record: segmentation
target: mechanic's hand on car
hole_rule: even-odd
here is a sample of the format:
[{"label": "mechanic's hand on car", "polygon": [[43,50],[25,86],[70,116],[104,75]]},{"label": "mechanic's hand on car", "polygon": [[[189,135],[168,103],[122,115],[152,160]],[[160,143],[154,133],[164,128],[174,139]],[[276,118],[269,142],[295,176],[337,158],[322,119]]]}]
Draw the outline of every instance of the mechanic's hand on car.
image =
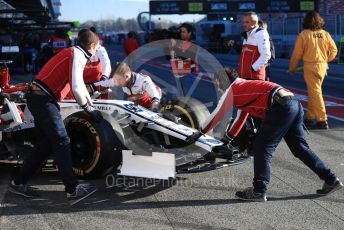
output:
[{"label": "mechanic's hand on car", "polygon": [[91,117],[92,121],[97,122],[95,123],[99,123],[103,118],[102,113],[98,110],[94,109],[93,107],[89,106],[86,103],[86,106],[82,106],[85,112]]},{"label": "mechanic's hand on car", "polygon": [[230,136],[227,134],[226,134],[222,137],[221,141],[225,144],[220,149],[219,153],[220,153],[224,156],[222,157],[231,158],[229,157],[239,153],[239,148],[237,146],[233,146],[233,141],[234,137]]},{"label": "mechanic's hand on car", "polygon": [[225,134],[222,138],[221,140],[225,145],[230,144],[232,143],[230,142],[232,142],[234,138],[229,136]]},{"label": "mechanic's hand on car", "polygon": [[191,135],[187,137],[185,141],[189,143],[190,144],[194,143],[195,141],[199,139],[203,134],[204,136],[204,133],[203,133],[199,130],[195,132]]}]

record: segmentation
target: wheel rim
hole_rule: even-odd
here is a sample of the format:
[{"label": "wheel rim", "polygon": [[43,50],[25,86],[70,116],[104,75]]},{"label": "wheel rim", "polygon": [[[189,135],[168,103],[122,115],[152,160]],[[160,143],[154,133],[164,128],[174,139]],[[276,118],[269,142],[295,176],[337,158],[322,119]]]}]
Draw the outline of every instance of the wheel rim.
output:
[{"label": "wheel rim", "polygon": [[183,125],[193,128],[196,128],[196,125],[194,120],[189,112],[184,108],[178,105],[174,105],[171,109],[167,110],[166,109],[167,113],[170,113],[174,115],[175,116],[179,117],[182,120],[178,121]]},{"label": "wheel rim", "polygon": [[89,135],[89,131],[87,127],[81,124],[74,124],[72,128],[67,129],[69,135],[71,140],[71,147],[72,159],[73,167],[76,168],[84,169],[89,167],[92,163],[94,161],[94,157],[95,141],[93,136]]}]

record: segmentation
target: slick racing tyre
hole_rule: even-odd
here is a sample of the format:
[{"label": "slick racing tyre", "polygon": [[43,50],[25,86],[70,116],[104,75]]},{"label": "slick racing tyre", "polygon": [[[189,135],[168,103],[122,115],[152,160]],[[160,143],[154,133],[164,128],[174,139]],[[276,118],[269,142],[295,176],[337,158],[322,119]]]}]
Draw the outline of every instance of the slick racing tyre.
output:
[{"label": "slick racing tyre", "polygon": [[162,106],[160,112],[163,113],[170,113],[180,118],[180,123],[189,127],[197,129],[205,122],[207,118],[210,114],[209,111],[206,106],[199,101],[193,98],[187,97],[180,97],[176,100],[170,101],[163,105]]},{"label": "slick racing tyre", "polygon": [[[180,97],[176,100],[170,101],[163,105],[162,106],[160,112],[163,114],[171,114],[179,118],[180,118],[179,123],[184,125],[195,129],[199,129],[209,116],[210,115],[209,111],[206,106],[199,101],[193,98],[187,97]],[[182,147],[188,145],[185,141],[180,140],[176,138],[171,138],[171,143],[174,143],[169,147]],[[208,132],[209,135],[213,132]]]},{"label": "slick racing tyre", "polygon": [[122,163],[122,149],[124,149],[124,136],[121,127],[117,124],[111,124],[104,119],[100,123],[93,122],[87,114],[82,111],[70,115],[65,120],[66,129],[71,140],[71,149],[73,168],[74,172],[81,178],[93,178],[102,176],[114,168],[116,168]]}]

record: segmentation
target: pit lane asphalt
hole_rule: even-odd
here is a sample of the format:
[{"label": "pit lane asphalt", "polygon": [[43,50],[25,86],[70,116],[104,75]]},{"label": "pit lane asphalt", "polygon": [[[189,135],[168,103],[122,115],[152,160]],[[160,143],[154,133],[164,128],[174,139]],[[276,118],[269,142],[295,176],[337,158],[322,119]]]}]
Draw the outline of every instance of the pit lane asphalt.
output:
[{"label": "pit lane asphalt", "polygon": [[[178,175],[179,179],[174,184],[166,182],[163,184],[150,180],[134,182],[132,178],[127,178],[123,187],[123,178],[118,180],[118,186],[105,189],[106,179],[91,181],[101,188],[93,196],[70,208],[63,192],[63,187],[56,171],[40,172],[29,182],[39,189],[40,199],[25,199],[4,191],[9,175],[9,168],[0,166],[2,200],[0,210],[0,229],[135,229],[268,229],[343,229],[344,219],[344,189],[325,197],[317,197],[314,191],[322,186],[322,182],[308,169],[289,152],[285,143],[281,143],[276,152],[272,161],[272,172],[270,188],[268,192],[268,201],[264,203],[250,203],[238,201],[234,195],[235,191],[242,189],[251,185],[253,169],[252,161],[239,165],[201,173],[187,174]],[[311,146],[323,160],[327,162],[340,178],[344,178],[344,170],[343,129],[333,129],[328,131],[312,131],[307,138]],[[112,177],[107,181],[112,186]]]},{"label": "pit lane asphalt", "polygon": [[[0,165],[0,229],[151,229],[303,229],[343,229],[344,221],[344,189],[326,197],[317,197],[314,191],[322,186],[322,182],[308,169],[290,153],[285,143],[281,143],[274,154],[271,168],[272,174],[268,194],[268,203],[250,203],[238,201],[234,195],[235,191],[242,189],[251,185],[253,170],[252,161],[239,165],[202,173],[186,174],[180,174],[178,179],[172,187],[167,181],[163,184],[155,183],[151,180],[137,181],[135,186],[132,178],[126,178],[126,184],[106,189],[106,178],[91,181],[99,186],[100,190],[91,197],[71,208],[67,203],[62,184],[56,171],[39,172],[30,182],[39,189],[40,199],[23,199],[8,192],[6,186],[13,172],[13,167],[6,165]],[[344,179],[344,152],[343,148],[344,138],[344,130],[340,124],[327,131],[312,131],[306,137],[311,147],[337,174],[340,178]],[[123,179],[119,179],[118,184],[122,184]]]}]

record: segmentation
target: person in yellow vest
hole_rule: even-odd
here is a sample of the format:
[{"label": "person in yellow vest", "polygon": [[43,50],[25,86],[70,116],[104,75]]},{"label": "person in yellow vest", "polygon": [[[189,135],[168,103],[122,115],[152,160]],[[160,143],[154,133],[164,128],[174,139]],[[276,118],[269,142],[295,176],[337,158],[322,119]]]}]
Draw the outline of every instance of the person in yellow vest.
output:
[{"label": "person in yellow vest", "polygon": [[308,129],[328,129],[328,126],[326,110],[322,94],[322,84],[327,72],[328,67],[327,63],[332,61],[336,57],[337,51],[336,45],[329,33],[323,30],[324,22],[323,18],[316,11],[311,11],[306,14],[303,23],[303,31],[298,36],[295,44],[288,71],[290,74],[294,74],[297,69],[298,62],[302,59],[304,64],[304,78],[307,86],[308,98],[307,113],[304,122]]}]

